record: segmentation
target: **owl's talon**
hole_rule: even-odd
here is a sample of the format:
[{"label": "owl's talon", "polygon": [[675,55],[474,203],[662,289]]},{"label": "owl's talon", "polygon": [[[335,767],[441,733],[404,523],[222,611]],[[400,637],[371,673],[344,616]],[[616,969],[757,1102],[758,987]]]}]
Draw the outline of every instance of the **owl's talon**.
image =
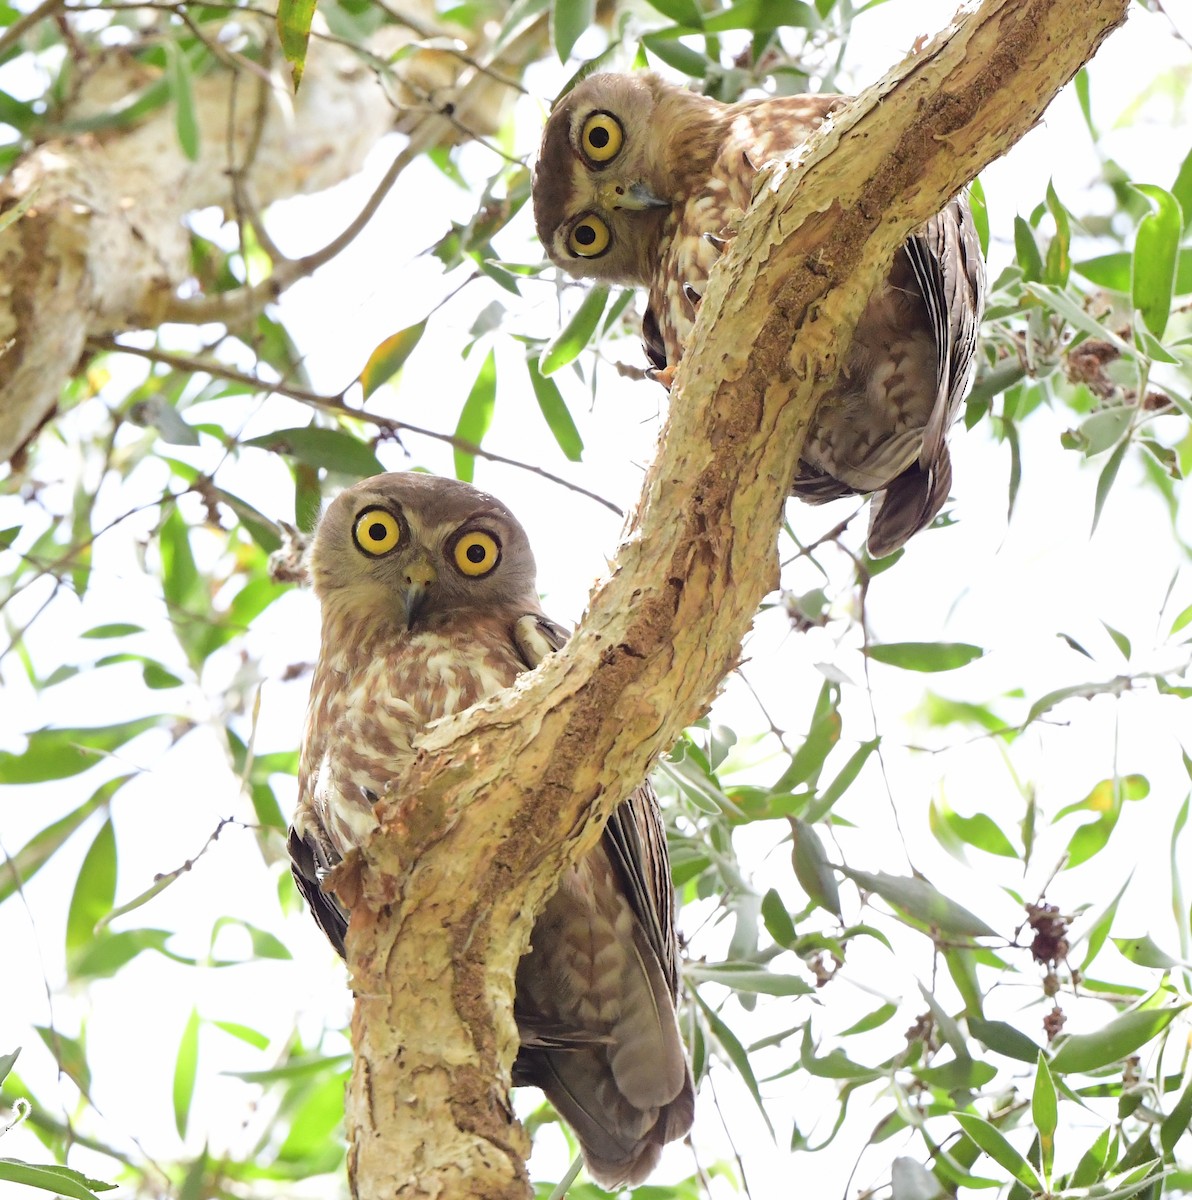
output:
[{"label": "owl's talon", "polygon": [[645,373],[647,377],[661,384],[666,390],[670,391],[672,387],[675,374],[675,367],[671,364],[663,368],[648,368]]}]

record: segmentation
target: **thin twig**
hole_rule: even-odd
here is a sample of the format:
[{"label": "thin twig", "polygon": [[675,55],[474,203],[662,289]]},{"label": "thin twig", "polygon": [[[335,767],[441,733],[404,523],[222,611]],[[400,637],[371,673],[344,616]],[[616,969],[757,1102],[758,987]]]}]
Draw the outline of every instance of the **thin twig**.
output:
[{"label": "thin twig", "polygon": [[0,37],[0,57],[32,27],[64,6],[64,0],[44,0],[41,4],[11,24]]},{"label": "thin twig", "polygon": [[242,384],[260,391],[281,395],[324,411],[372,424],[396,439],[401,433],[411,433],[447,444],[462,452],[531,473],[601,504],[619,517],[624,517],[623,509],[599,494],[542,468],[486,449],[463,438],[362,410],[346,403],[343,392],[335,395],[326,395],[280,381],[271,382],[216,362],[154,349],[146,349],[123,344],[110,335],[97,335],[88,339],[88,347],[95,352],[125,353],[187,372],[200,373]]}]

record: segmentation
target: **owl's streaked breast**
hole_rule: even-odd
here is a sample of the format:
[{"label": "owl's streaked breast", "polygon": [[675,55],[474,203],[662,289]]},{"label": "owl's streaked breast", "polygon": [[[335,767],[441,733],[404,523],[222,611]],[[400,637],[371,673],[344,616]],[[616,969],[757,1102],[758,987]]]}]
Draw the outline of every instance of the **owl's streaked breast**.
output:
[{"label": "owl's streaked breast", "polygon": [[466,621],[398,636],[387,644],[374,642],[361,654],[361,643],[343,639],[351,649],[324,655],[317,666],[309,704],[300,776],[305,784],[298,806],[308,801],[340,856],[364,839],[376,825],[372,805],[413,763],[415,737],[431,721],[463,710],[511,684],[524,667],[503,624],[478,622],[474,616]]}]

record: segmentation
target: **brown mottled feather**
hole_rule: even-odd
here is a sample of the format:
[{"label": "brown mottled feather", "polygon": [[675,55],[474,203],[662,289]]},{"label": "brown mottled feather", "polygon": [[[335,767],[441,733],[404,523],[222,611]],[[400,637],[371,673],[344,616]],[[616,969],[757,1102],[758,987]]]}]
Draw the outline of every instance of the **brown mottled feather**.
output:
[{"label": "brown mottled feather", "polygon": [[[648,288],[643,333],[647,354],[656,369],[673,368],[681,357],[709,274],[749,206],[756,171],[767,161],[795,149],[848,98],[834,95],[802,95],[723,104],[646,75],[599,74],[587,78],[559,103],[547,124],[534,180],[534,210],[540,237],[551,259],[570,273]],[[947,497],[951,476],[946,439],[970,380],[984,299],[984,267],[967,201],[961,194],[910,237],[865,308],[837,380],[817,409],[792,486],[793,493],[814,504],[852,493],[874,493],[868,539],[871,554],[884,557],[933,520]],[[622,125],[624,142],[614,159],[594,166],[580,149],[579,134],[588,115],[598,111],[612,114]],[[594,212],[610,227],[609,248],[597,258],[578,257],[568,241],[576,222]],[[625,193],[642,184],[660,203],[644,210],[602,206],[614,181]]]},{"label": "brown mottled feather", "polygon": [[[564,642],[567,633],[543,614],[537,602],[532,554],[521,526],[495,499],[454,480],[404,472],[370,478],[341,494],[327,510],[312,546],[311,569],[323,616],[321,650],[313,681],[299,771],[299,798],[289,842],[296,882],[334,946],[343,955],[348,915],[320,885],[327,872],[376,827],[372,806],[379,796],[399,787],[414,754],[414,738],[428,723],[498,692]],[[597,848],[565,876],[533,928],[532,948],[517,968],[515,1011],[522,1043],[514,1069],[514,1082],[540,1086],[576,1132],[591,1174],[606,1186],[641,1182],[657,1162],[663,1145],[687,1132],[693,1117],[694,1089],[674,1014],[678,984],[672,892],[663,826],[653,791],[647,780],[615,811]],[[352,533],[358,513],[380,506],[403,522],[406,536],[391,552],[373,559],[358,549]],[[468,578],[452,564],[451,541],[462,530],[486,530],[501,544],[498,564],[484,577]],[[429,571],[434,578],[411,617],[408,586]]]}]

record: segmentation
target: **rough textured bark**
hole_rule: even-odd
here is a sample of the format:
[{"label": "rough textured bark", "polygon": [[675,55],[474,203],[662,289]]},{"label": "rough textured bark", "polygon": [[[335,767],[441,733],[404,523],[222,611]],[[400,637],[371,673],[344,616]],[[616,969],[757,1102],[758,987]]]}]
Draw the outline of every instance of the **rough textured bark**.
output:
[{"label": "rough textured bark", "polygon": [[[183,152],[175,126],[175,106],[168,101],[135,126],[64,134],[36,146],[18,162],[0,189],[0,209],[31,199],[29,210],[0,234],[0,464],[22,449],[55,412],[62,387],[73,375],[87,337],[155,327],[164,321],[245,320],[312,265],[283,263],[264,287],[214,298],[209,305],[177,303],[178,288],[190,277],[189,235],[182,219],[193,210],[213,205],[236,212],[231,174],[238,174],[253,205],[262,208],[279,199],[328,187],[358,171],[371,147],[391,128],[409,132],[415,150],[460,137],[459,128],[470,120],[489,133],[511,91],[446,51],[421,51],[402,59],[387,96],[373,65],[346,47],[315,37],[311,41],[303,83],[296,97],[291,96],[286,71],[229,70],[223,62],[194,82],[194,104],[200,151],[193,163]],[[102,62],[85,67],[86,79],[60,119],[77,130],[156,81],[157,75],[122,51],[110,51]],[[415,36],[410,29],[390,25],[378,33],[375,51],[382,55]],[[454,105],[454,124],[433,110],[450,100]],[[430,26],[435,20],[433,5],[413,5]],[[515,76],[522,62],[505,56],[504,64]]]},{"label": "rough textured bark", "polygon": [[797,164],[778,167],[759,185],[753,208],[704,296],[692,348],[683,361],[662,443],[611,576],[593,594],[588,614],[567,648],[509,692],[429,731],[415,774],[382,803],[383,828],[336,883],[354,909],[347,950],[358,999],[353,1024],[355,1060],[348,1102],[351,1189],[356,1197],[526,1198],[525,1136],[509,1113],[506,1089],[517,1040],[511,1009],[514,968],[527,943],[532,917],[563,867],[593,846],[602,820],[709,702],[729,669],[760,599],[777,583],[776,529],[806,424],[867,294],[908,232],[1033,125],[1058,90],[1125,16],[1128,0],[989,0],[862,96],[807,148]]}]

